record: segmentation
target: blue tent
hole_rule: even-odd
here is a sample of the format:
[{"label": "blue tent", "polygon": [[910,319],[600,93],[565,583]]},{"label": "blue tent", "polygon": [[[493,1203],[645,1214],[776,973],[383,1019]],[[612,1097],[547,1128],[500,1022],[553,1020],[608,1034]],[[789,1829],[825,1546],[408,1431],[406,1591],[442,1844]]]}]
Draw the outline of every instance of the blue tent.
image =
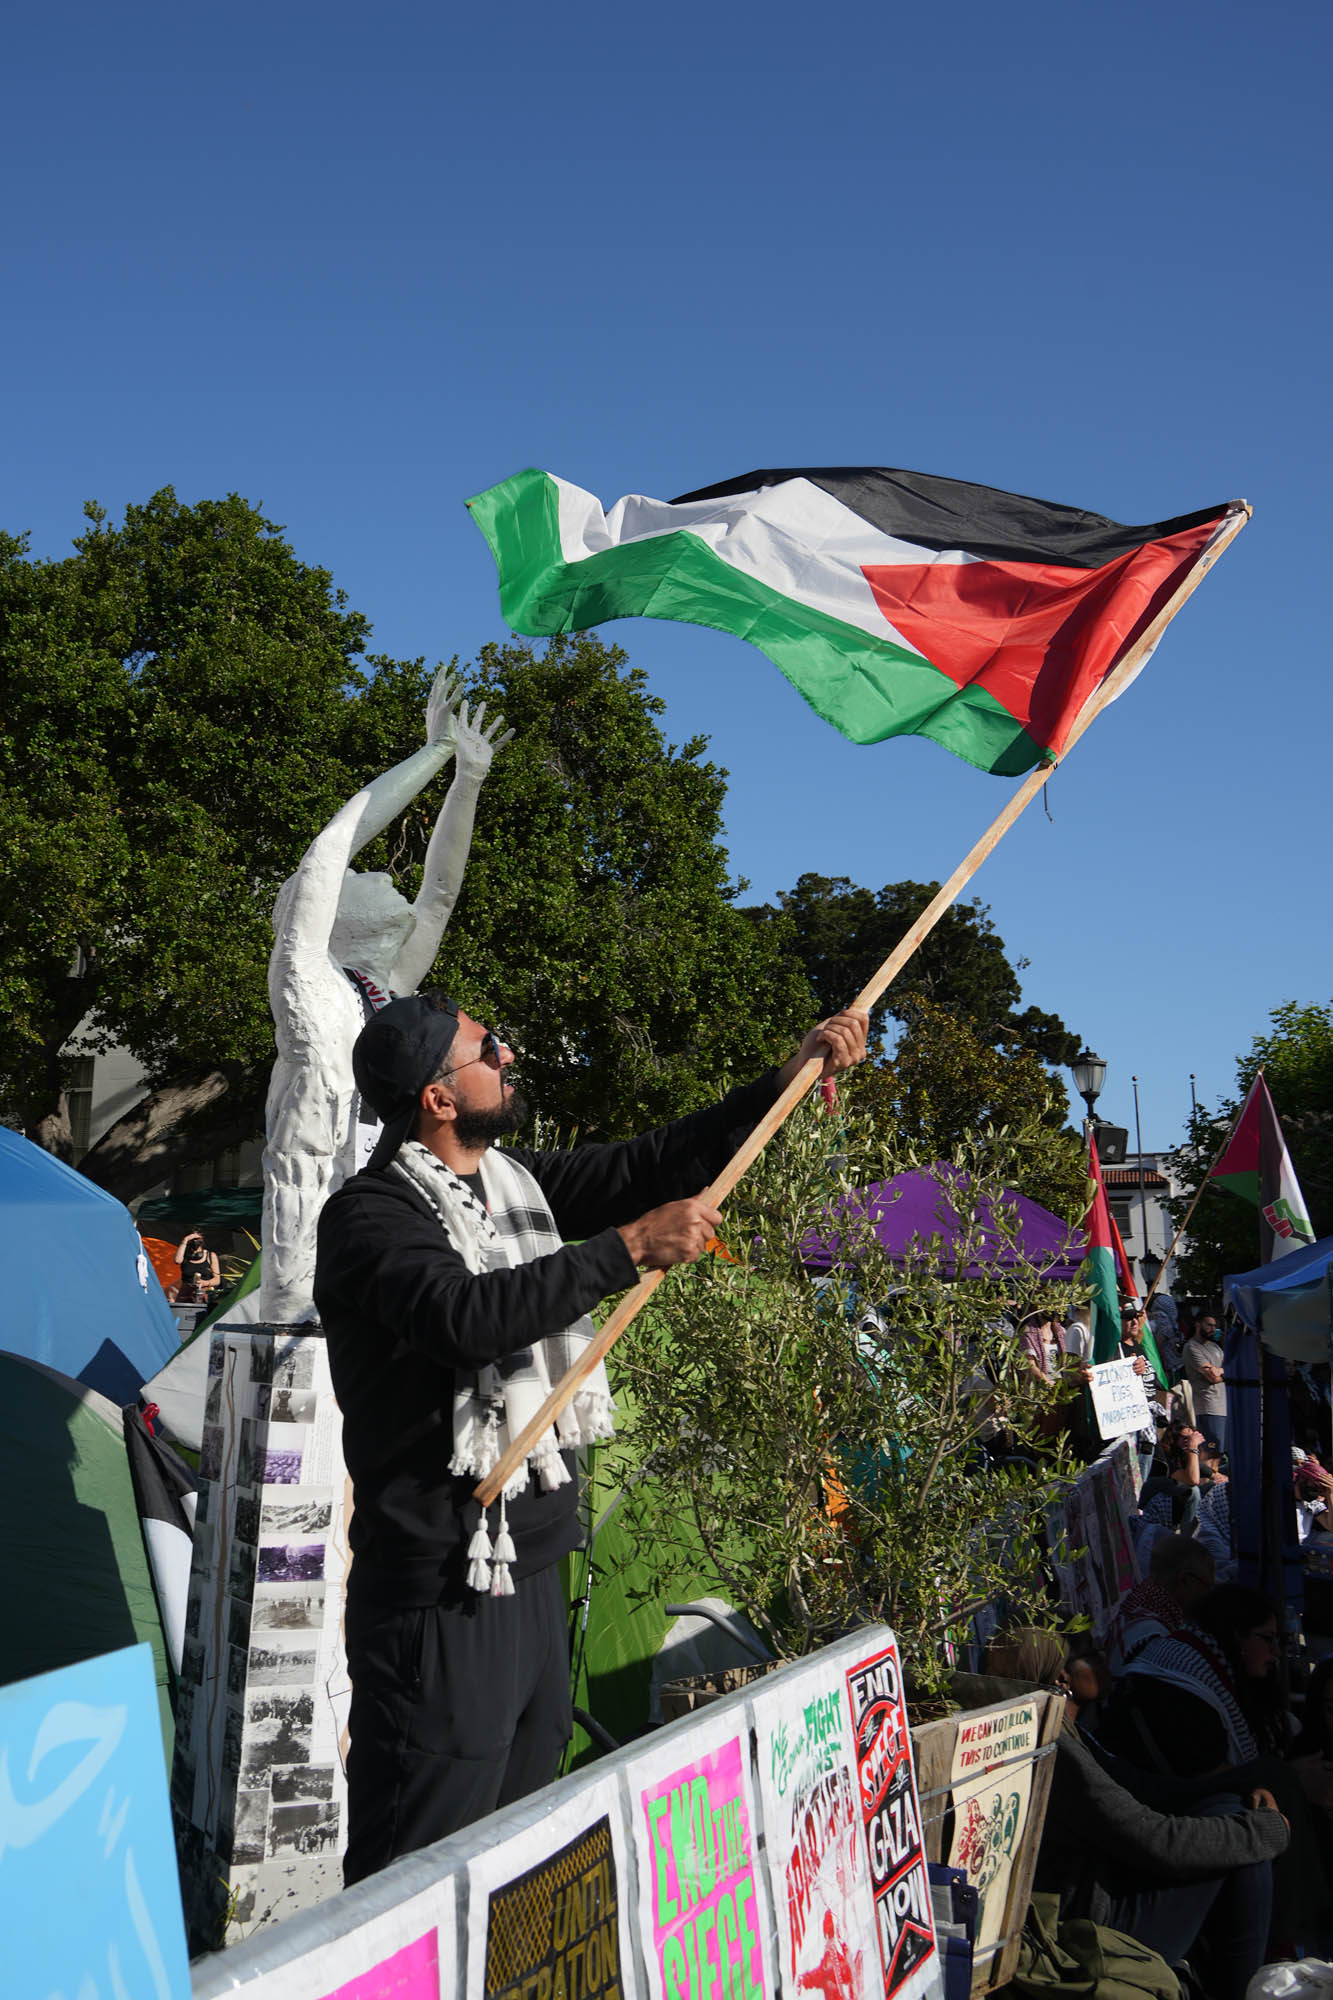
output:
[{"label": "blue tent", "polygon": [[68,1166],[8,1129],[0,1127],[0,1293],[4,1300],[0,1347],[73,1377],[120,1406],[135,1399],[143,1382],[163,1366],[179,1345],[175,1322],[154,1273],[139,1263],[141,1247],[131,1216],[121,1203]]},{"label": "blue tent", "polygon": [[1250,1328],[1261,1333],[1265,1346],[1287,1360],[1311,1363],[1333,1361],[1333,1295],[1330,1291],[1330,1267],[1333,1263],[1333,1235],[1245,1273],[1225,1278],[1224,1296]]}]

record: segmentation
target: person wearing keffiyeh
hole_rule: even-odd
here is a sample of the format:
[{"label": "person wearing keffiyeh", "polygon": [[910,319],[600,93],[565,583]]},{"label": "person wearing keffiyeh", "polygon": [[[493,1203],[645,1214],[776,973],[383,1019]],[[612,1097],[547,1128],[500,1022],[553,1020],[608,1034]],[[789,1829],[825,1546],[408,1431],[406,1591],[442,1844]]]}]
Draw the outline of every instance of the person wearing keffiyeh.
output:
[{"label": "person wearing keffiyeh", "polygon": [[505,1039],[438,993],[393,1000],[365,1025],[352,1054],[357,1089],[383,1122],[369,1165],[328,1199],[320,1219],[314,1296],[326,1337],[354,1495],[345,1629],[351,1684],[346,1884],[550,1782],[571,1729],[569,1666],[559,1560],[580,1542],[574,1451],[611,1434],[612,1406],[604,1372],[597,1369],[558,1424],[540,1438],[494,1508],[483,1512],[471,1494],[592,1337],[591,1309],[634,1283],[639,1269],[663,1269],[701,1256],[721,1219],[700,1194],[807,1059],[822,1055],[827,1078],[864,1058],[868,1016],[848,1010],[813,1028],[792,1060],[702,1111],[623,1143],[544,1153],[493,1143],[521,1131],[526,1110],[515,1084],[515,1054]]}]

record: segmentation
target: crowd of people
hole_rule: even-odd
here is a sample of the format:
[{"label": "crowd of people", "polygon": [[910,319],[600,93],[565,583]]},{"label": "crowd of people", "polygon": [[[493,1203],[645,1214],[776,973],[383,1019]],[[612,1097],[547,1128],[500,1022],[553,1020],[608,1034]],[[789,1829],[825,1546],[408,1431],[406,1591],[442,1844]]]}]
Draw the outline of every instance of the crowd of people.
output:
[{"label": "crowd of people", "polygon": [[[1125,1595],[1105,1629],[1070,1642],[1026,1628],[992,1643],[987,1668],[1058,1686],[1067,1696],[1035,1887],[1057,1893],[1062,1918],[1082,1917],[1127,1933],[1185,1972],[1186,1989],[1238,2000],[1262,1963],[1333,1951],[1333,1654],[1310,1666],[1333,1623],[1308,1585],[1304,1619],[1237,1579],[1230,1520],[1228,1387],[1217,1314],[1203,1307],[1186,1314],[1164,1299],[1150,1320],[1138,1298],[1123,1302],[1119,1352],[1144,1377],[1151,1420],[1133,1440],[1142,1480],[1131,1528],[1144,1578]],[[1060,1407],[1069,1441],[1082,1457],[1104,1448],[1071,1386],[1090,1381],[1092,1345],[1088,1315],[1076,1311],[1063,1321],[1039,1307],[1018,1328],[1026,1367],[1043,1382],[1072,1389]],[[1293,1381],[1293,1481],[1302,1538],[1333,1532],[1333,1479],[1319,1447],[1328,1425],[1327,1382]]]}]

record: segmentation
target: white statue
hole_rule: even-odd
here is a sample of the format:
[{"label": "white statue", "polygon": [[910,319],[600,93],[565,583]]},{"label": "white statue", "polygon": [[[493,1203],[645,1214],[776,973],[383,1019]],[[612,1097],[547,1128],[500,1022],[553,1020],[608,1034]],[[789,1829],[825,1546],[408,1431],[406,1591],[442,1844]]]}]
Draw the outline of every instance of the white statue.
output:
[{"label": "white statue", "polygon": [[[312,1291],[318,1215],[327,1196],[369,1156],[378,1128],[360,1118],[351,1063],[352,1046],[368,1014],[393,996],[413,993],[430,970],[458,896],[472,837],[476,803],[495,751],[511,740],[500,716],[487,723],[484,704],[471,719],[446,671],[439,673],[430,691],[426,715],[426,746],[355,794],[312,842],[295,874],[284,883],[275,901],[268,981],[277,1052],[267,1100],[260,1317],[269,1322],[294,1323],[314,1318]],[[353,856],[396,818],[454,754],[457,769],[427,849],[420,894],[410,906],[387,874],[351,871]]]}]

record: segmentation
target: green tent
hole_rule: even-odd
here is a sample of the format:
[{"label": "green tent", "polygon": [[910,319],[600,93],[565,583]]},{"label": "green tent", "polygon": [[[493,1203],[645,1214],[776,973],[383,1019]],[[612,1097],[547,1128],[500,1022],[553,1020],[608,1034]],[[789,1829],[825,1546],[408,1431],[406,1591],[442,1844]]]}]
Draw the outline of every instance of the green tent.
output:
[{"label": "green tent", "polygon": [[23,1357],[0,1352],[0,1600],[8,1607],[0,1628],[0,1684],[6,1684],[146,1640],[152,1646],[166,1756],[169,1765],[173,1738],[169,1666],[131,1478],[120,1409],[81,1383]]}]

